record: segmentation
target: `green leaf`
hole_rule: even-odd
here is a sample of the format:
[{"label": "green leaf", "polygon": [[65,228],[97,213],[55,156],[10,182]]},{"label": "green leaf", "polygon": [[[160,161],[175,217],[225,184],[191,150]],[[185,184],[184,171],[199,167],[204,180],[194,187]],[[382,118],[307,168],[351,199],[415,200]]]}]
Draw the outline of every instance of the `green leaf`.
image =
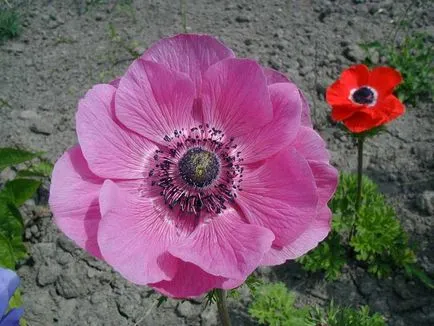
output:
[{"label": "green leaf", "polygon": [[14,250],[9,240],[6,236],[1,233],[0,234],[0,266],[3,267],[11,269],[15,269],[16,260],[15,259]]},{"label": "green leaf", "polygon": [[43,153],[35,153],[19,149],[11,148],[0,148],[0,172],[5,168],[14,165],[22,163],[33,159],[40,156]]},{"label": "green leaf", "polygon": [[423,284],[429,288],[434,289],[434,281],[421,269],[414,264],[406,264],[405,267],[406,273],[411,277],[417,277]]},{"label": "green leaf", "polygon": [[28,169],[22,170],[17,173],[17,177],[50,177],[52,173],[53,167],[53,165],[49,162],[45,161],[41,161],[41,162],[35,165],[34,165]]},{"label": "green leaf", "polygon": [[6,183],[1,195],[0,196],[5,195],[12,202],[17,206],[21,205],[27,200],[31,198],[35,193],[41,184],[40,180],[28,179],[16,179]]},{"label": "green leaf", "polygon": [[0,197],[0,233],[2,233],[6,236],[10,238],[17,236],[21,236],[23,234],[24,228],[22,217],[19,211],[15,205],[4,198]]}]

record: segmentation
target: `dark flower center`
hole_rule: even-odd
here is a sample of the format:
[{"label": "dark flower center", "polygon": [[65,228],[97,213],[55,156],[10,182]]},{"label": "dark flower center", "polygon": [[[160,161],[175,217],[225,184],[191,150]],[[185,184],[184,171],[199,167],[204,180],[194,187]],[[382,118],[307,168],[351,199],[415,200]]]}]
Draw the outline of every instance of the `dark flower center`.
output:
[{"label": "dark flower center", "polygon": [[352,100],[356,103],[361,104],[371,104],[373,103],[375,99],[375,95],[372,89],[368,87],[364,86],[358,89],[354,92],[352,96]]},{"label": "dark flower center", "polygon": [[235,200],[238,192],[242,191],[241,183],[243,179],[242,152],[238,150],[233,137],[228,137],[220,130],[207,124],[196,127],[178,129],[162,137],[167,144],[154,152],[148,175],[151,185],[161,188],[160,194],[170,209],[177,207],[183,212],[197,215],[202,211],[218,214],[227,208],[227,204]]},{"label": "dark flower center", "polygon": [[180,175],[185,182],[191,186],[202,188],[210,185],[218,176],[220,165],[218,160],[215,154],[198,147],[196,147],[188,150],[179,162],[178,167]]}]

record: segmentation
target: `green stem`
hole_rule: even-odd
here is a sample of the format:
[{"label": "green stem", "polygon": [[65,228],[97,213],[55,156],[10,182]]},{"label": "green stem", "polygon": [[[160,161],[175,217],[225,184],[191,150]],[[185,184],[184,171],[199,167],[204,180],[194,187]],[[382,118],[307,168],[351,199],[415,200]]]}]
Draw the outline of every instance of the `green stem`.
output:
[{"label": "green stem", "polygon": [[227,291],[222,289],[216,289],[217,297],[217,304],[219,316],[223,326],[231,326],[228,310],[226,297],[227,295]]},{"label": "green stem", "polygon": [[365,138],[366,137],[362,136],[358,139],[358,157],[357,178],[357,191],[356,200],[355,204],[356,212],[358,212],[361,203],[362,185],[363,165],[363,146]]},{"label": "green stem", "polygon": [[186,33],[187,33],[187,21],[186,4],[186,0],[180,0],[181,12],[181,16],[183,32]]},{"label": "green stem", "polygon": [[358,213],[361,203],[362,190],[363,170],[363,146],[365,138],[365,136],[361,136],[357,138],[358,142],[357,144],[358,146],[358,154],[357,177],[357,188],[355,206],[355,218],[349,234],[348,242],[350,242],[352,238],[355,234],[356,228],[356,222],[358,217]]}]

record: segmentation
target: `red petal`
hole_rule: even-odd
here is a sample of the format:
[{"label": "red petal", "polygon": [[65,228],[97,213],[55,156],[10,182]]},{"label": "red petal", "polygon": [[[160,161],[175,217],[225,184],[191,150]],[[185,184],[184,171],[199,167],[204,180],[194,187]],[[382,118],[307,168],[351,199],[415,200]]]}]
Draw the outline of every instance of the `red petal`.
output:
[{"label": "red petal", "polygon": [[389,95],[375,107],[374,108],[374,112],[380,116],[381,114],[381,118],[385,121],[382,123],[386,123],[397,118],[397,117],[401,115],[405,112],[405,108],[403,104],[393,95]]},{"label": "red petal", "polygon": [[360,65],[354,65],[352,66],[341,74],[340,81],[344,84],[350,89],[357,88],[364,85],[368,85],[367,84],[369,80],[369,70],[367,66],[362,64],[358,64]]},{"label": "red petal", "polygon": [[392,68],[388,67],[378,67],[373,69],[371,73],[370,73],[368,85],[376,89],[379,95],[379,99],[384,96],[384,97],[390,95],[395,87],[402,81],[402,77],[400,73],[396,70]]},{"label": "red petal", "polygon": [[328,87],[326,93],[326,100],[329,105],[333,107],[335,106],[346,105],[351,105],[352,103],[353,102],[349,99],[350,89],[340,80],[338,80]]},{"label": "red petal", "polygon": [[382,119],[377,117],[373,117],[369,114],[365,112],[356,112],[349,118],[343,121],[345,125],[351,132],[358,133],[371,129],[382,124]]}]

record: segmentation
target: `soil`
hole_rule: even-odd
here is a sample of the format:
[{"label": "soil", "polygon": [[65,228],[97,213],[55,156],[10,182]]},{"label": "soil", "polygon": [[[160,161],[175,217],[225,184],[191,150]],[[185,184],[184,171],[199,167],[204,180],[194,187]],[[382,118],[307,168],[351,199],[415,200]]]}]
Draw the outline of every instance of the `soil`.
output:
[{"label": "soil", "polygon": [[[22,13],[24,25],[23,34],[17,39],[8,41],[0,46],[0,146],[18,146],[29,149],[47,151],[47,157],[54,162],[65,150],[76,143],[74,115],[78,101],[92,85],[109,81],[122,73],[133,59],[132,52],[143,52],[153,41],[182,31],[182,18],[179,1],[75,0],[8,1]],[[409,32],[422,31],[433,33],[434,9],[431,1],[355,0],[266,0],[186,0],[187,31],[213,34],[219,37],[241,57],[249,57],[288,74],[305,93],[311,105],[315,126],[328,143],[336,168],[354,172],[356,161],[356,145],[327,119],[329,110],[324,100],[325,89],[346,67],[365,58],[357,43],[388,39],[402,18],[410,21]],[[27,202],[23,208],[26,221],[26,242],[32,257],[18,269],[24,301],[25,316],[30,326],[71,325],[217,325],[215,306],[205,308],[200,302],[184,302],[169,300],[157,309],[155,293],[148,288],[130,284],[103,262],[95,260],[68,240],[56,229],[47,205],[48,182],[35,199]],[[365,165],[367,174],[377,182],[397,211],[399,218],[417,249],[418,261],[427,274],[434,276],[433,208],[434,194],[434,112],[432,102],[421,102],[415,107],[409,107],[406,114],[388,126],[388,132],[374,138],[366,144]],[[348,265],[339,281],[326,283],[320,275],[308,275],[293,261],[281,266],[260,269],[260,274],[269,279],[285,281],[290,288],[298,292],[300,304],[324,304],[332,298],[338,303],[356,305],[367,304],[375,311],[382,313],[391,326],[434,325],[434,293],[415,280],[408,280],[399,270],[387,279],[377,280],[360,267]],[[248,294],[243,294],[240,300],[231,302],[231,315],[234,325],[257,325],[247,314]],[[1,176],[3,181],[14,176],[13,170],[5,170]],[[379,63],[385,58],[376,56]]]}]

